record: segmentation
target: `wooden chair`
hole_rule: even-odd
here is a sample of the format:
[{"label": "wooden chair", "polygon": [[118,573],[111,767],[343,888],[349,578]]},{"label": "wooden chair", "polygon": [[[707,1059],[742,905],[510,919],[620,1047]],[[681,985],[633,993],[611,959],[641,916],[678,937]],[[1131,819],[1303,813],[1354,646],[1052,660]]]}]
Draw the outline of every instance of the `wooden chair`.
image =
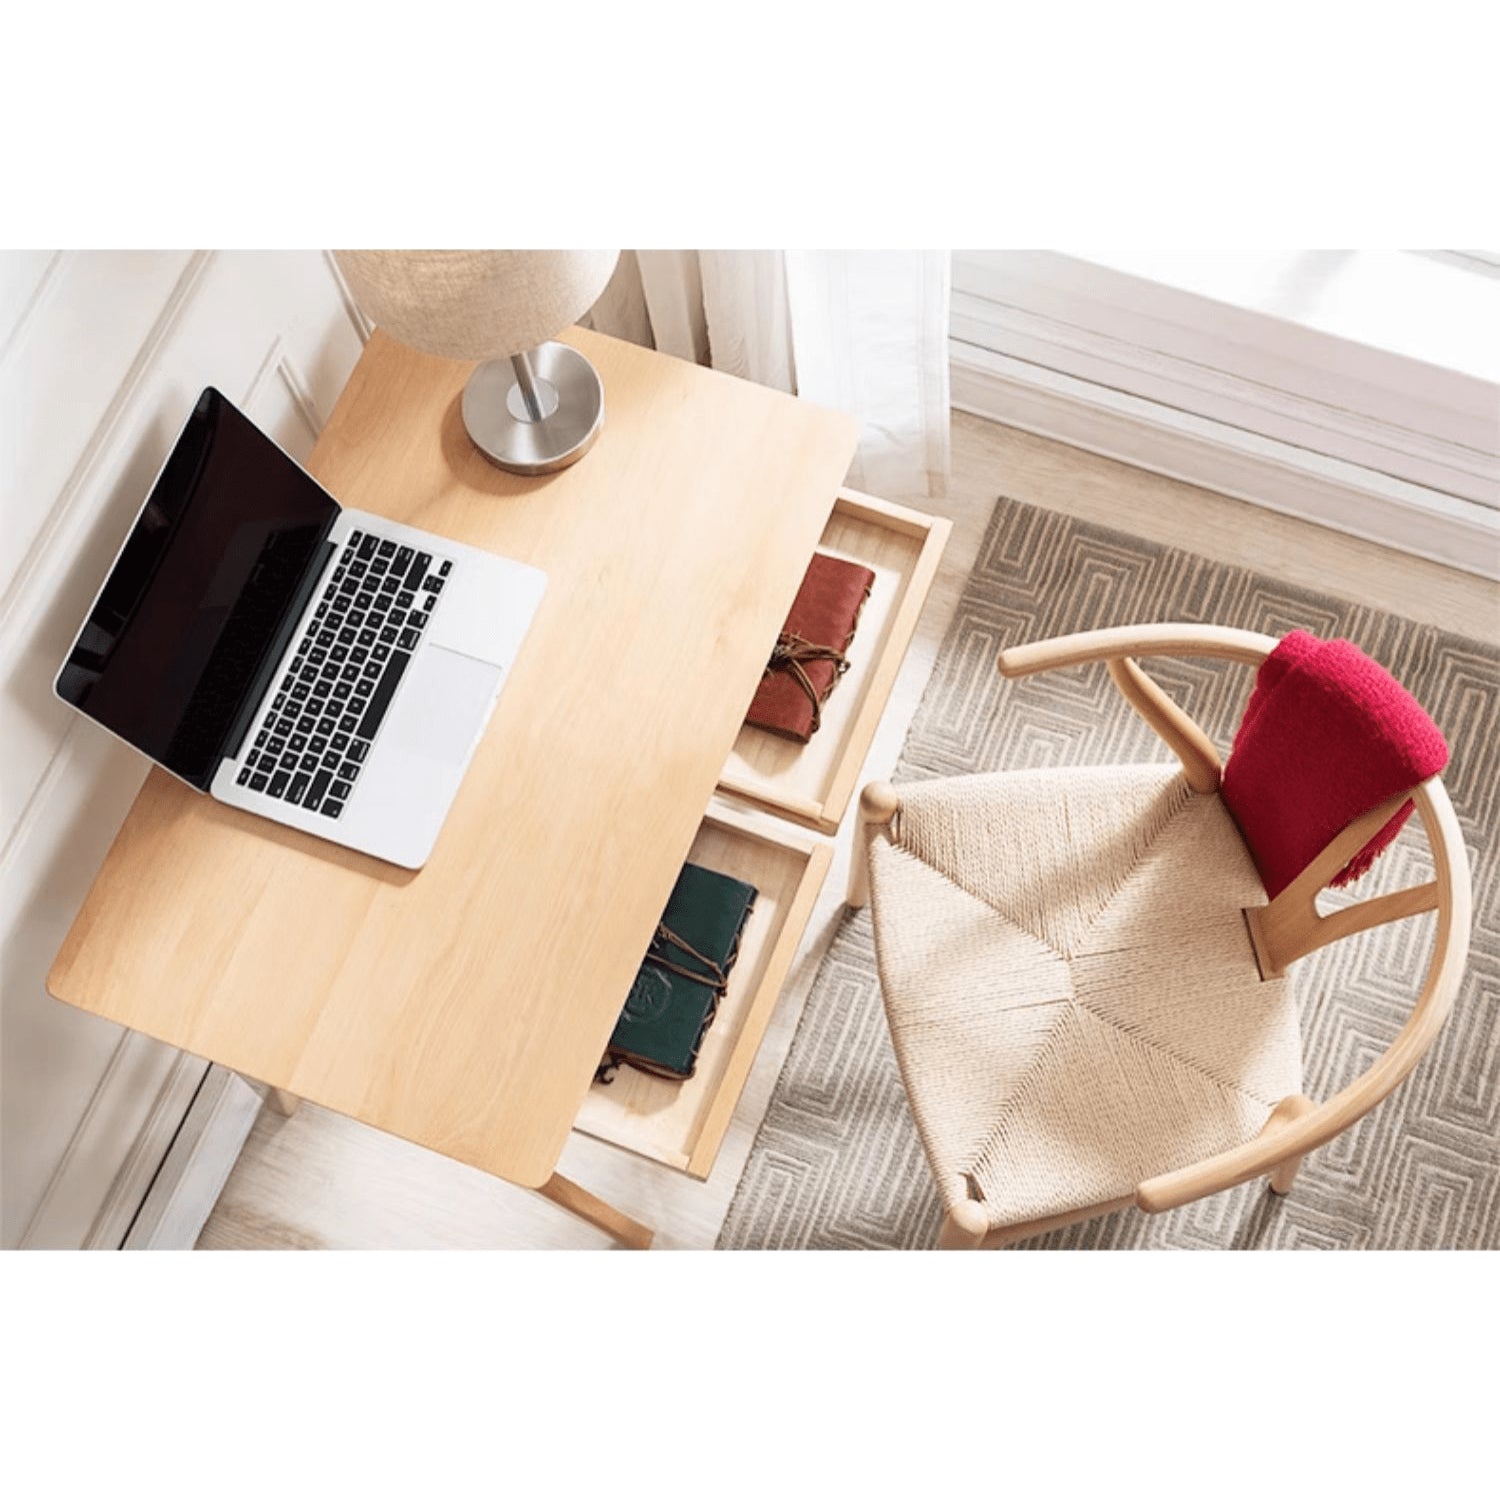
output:
[{"label": "wooden chair", "polygon": [[[1278,643],[1270,636],[1220,627],[1163,624],[1098,630],[1002,651],[998,666],[1006,678],[1104,660],[1117,688],[1173,751],[1181,764],[1051,769],[864,788],[850,904],[870,901],[885,1005],[904,1084],[947,1211],[940,1247],[999,1246],[1130,1205],[1156,1214],[1263,1175],[1275,1193],[1286,1194],[1304,1157],[1362,1118],[1410,1073],[1443,1025],[1460,983],[1470,937],[1471,897],[1466,853],[1452,805],[1438,776],[1411,788],[1347,826],[1294,883],[1269,903],[1237,828],[1217,793],[1221,762],[1209,738],[1134,661],[1138,655],[1213,656],[1257,666]],[[1416,1005],[1392,1045],[1361,1077],[1320,1105],[1302,1094],[1299,1026],[1286,966],[1320,947],[1382,923],[1432,909],[1438,912],[1434,953]],[[1319,915],[1317,894],[1409,797],[1414,801],[1432,853],[1433,881]]]}]

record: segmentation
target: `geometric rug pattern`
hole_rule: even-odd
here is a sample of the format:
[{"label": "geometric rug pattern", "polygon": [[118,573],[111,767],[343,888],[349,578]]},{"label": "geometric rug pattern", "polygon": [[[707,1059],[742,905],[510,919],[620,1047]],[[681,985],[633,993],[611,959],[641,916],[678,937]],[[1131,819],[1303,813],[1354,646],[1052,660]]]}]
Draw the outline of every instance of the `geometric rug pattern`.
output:
[{"label": "geometric rug pattern", "polygon": [[[1410,689],[1443,730],[1452,756],[1444,776],[1469,852],[1474,890],[1473,937],[1463,986],[1447,1023],[1415,1072],[1364,1120],[1307,1159],[1288,1198],[1272,1198],[1259,1180],[1160,1216],[1126,1211],[1053,1232],[1015,1249],[1500,1249],[1500,654],[1490,645],[1003,497],[997,506],[892,779],[901,782],[981,771],[1171,759],[1095,664],[1006,683],[994,668],[1002,647],[1085,629],[1147,621],[1203,621],[1283,635],[1293,628],[1352,639]],[[823,961],[719,1238],[721,1249],[918,1249],[934,1245],[943,1212],[894,1061],[879,991],[868,910],[846,915]],[[1308,1096],[1323,1100],[1362,1073],[1398,1031],[1416,997],[1431,949],[1434,917],[1429,914],[1359,935],[1302,960],[1294,969]],[[1150,658],[1149,671],[1226,752],[1251,684],[1253,670],[1230,663]],[[1431,878],[1424,838],[1410,825],[1364,878],[1337,899],[1354,900]]]}]

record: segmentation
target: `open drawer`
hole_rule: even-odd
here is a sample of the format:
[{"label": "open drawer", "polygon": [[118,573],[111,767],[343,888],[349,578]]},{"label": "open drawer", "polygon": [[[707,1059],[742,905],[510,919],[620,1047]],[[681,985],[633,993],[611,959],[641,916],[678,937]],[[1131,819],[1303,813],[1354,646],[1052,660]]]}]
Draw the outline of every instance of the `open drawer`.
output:
[{"label": "open drawer", "polygon": [[710,804],[687,860],[754,884],[758,893],[723,1000],[703,1042],[694,1076],[683,1082],[654,1077],[626,1065],[619,1068],[611,1084],[593,1084],[575,1123],[578,1130],[702,1179],[709,1175],[829,866],[832,850],[824,841],[758,813],[715,801]]},{"label": "open drawer", "polygon": [[876,576],[848,653],[850,666],[822,707],[822,725],[806,746],[750,726],[742,728],[719,783],[722,788],[828,834],[838,830],[923,607],[951,527],[948,521],[850,490],[841,490],[817,549],[868,566]]}]

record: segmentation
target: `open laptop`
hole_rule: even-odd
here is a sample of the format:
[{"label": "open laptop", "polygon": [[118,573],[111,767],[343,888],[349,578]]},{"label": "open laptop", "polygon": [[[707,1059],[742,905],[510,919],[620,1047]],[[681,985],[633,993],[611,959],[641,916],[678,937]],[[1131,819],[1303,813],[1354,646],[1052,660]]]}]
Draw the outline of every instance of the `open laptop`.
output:
[{"label": "open laptop", "polygon": [[55,684],[59,696],[201,792],[304,831],[412,869],[424,864],[539,604],[546,580],[538,570],[414,528],[344,508],[214,388],[203,391],[105,581]]}]

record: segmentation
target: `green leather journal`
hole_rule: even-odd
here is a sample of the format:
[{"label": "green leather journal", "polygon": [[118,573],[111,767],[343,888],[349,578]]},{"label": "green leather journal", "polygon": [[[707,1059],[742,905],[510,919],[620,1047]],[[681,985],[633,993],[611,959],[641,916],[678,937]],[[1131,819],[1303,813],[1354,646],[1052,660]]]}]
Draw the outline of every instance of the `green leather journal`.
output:
[{"label": "green leather journal", "polygon": [[609,1043],[606,1063],[627,1062],[646,1071],[677,1080],[692,1077],[702,1040],[715,1014],[737,956],[740,937],[758,892],[754,886],[691,863],[684,865]]}]

